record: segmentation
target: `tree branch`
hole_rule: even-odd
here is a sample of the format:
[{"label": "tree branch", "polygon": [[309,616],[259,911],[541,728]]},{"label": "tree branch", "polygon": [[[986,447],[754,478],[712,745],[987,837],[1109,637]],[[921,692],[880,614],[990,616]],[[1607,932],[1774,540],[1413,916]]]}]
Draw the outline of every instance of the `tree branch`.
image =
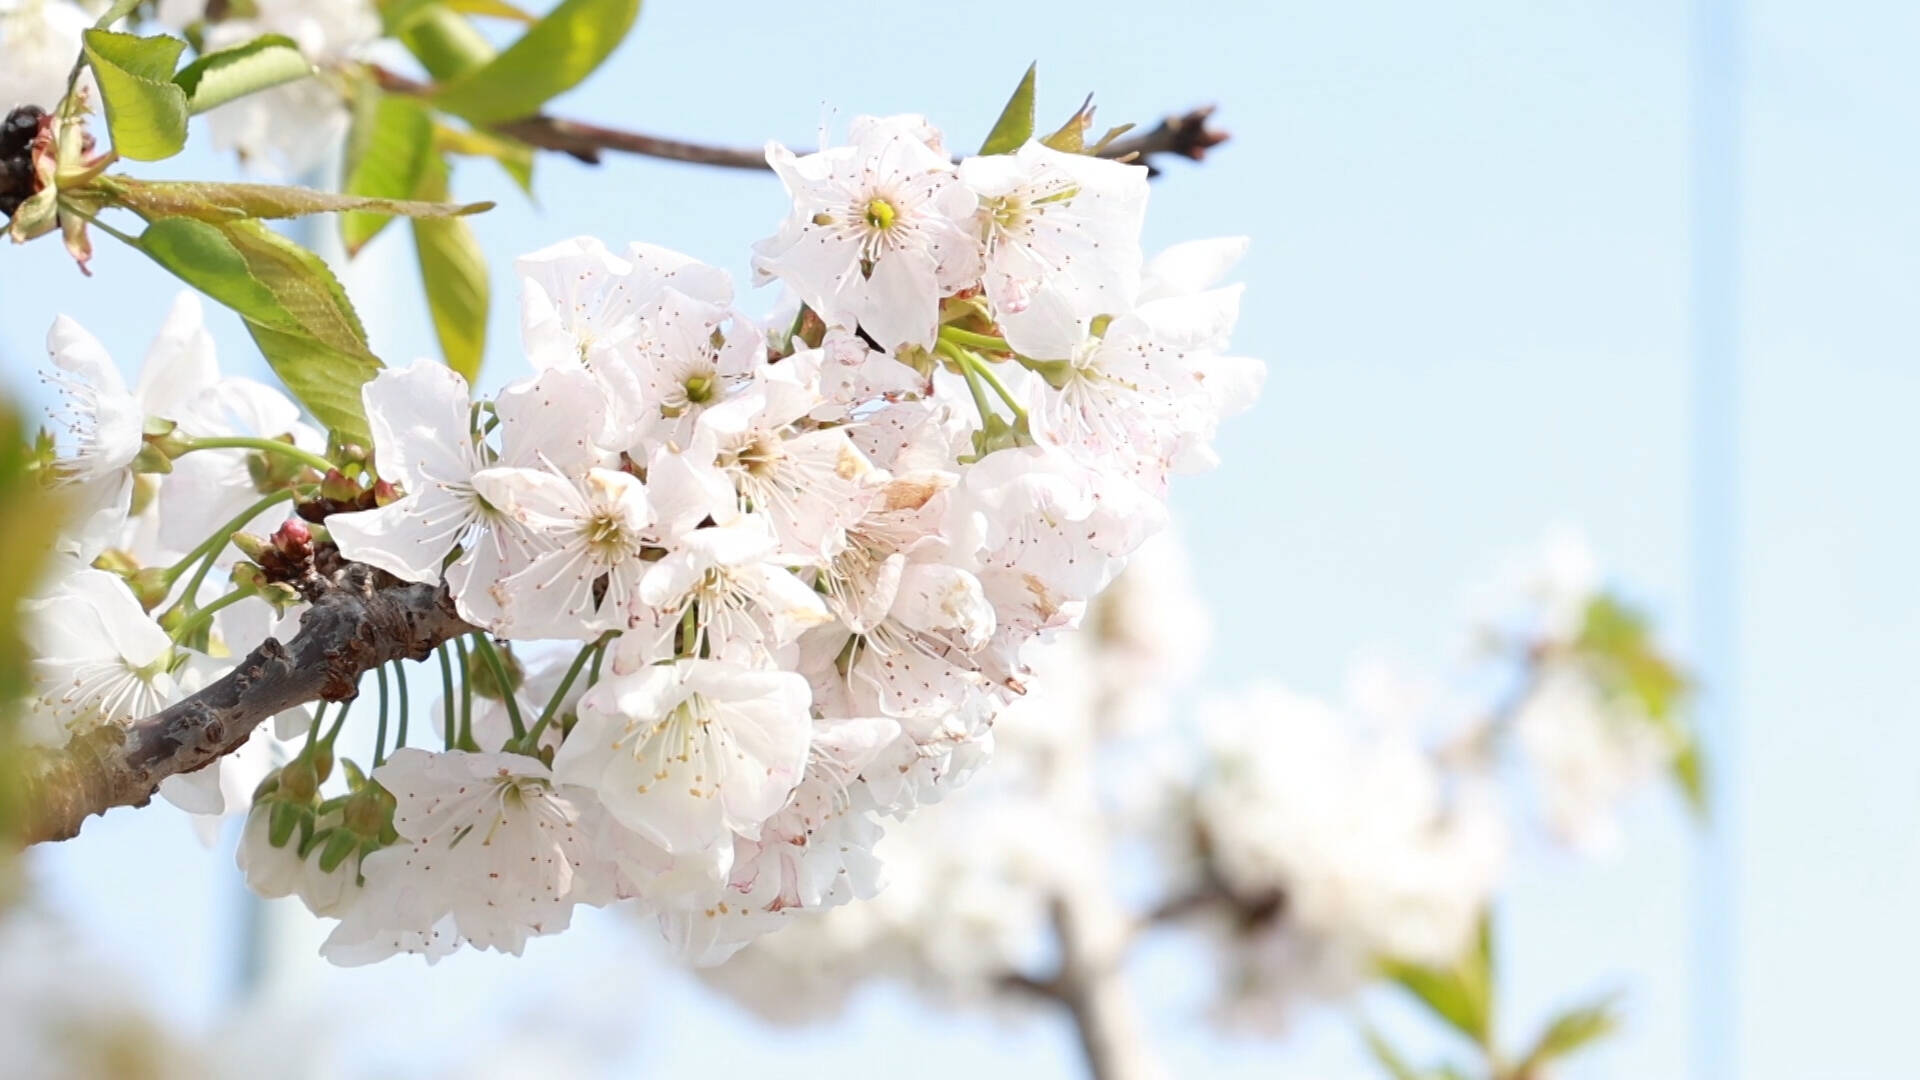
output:
[{"label": "tree branch", "polygon": [[[666,160],[732,169],[768,170],[763,148],[723,147],[541,114],[492,126],[492,130],[540,149],[566,154],[588,164],[599,164],[602,152],[615,151]],[[1215,108],[1209,104],[1166,117],[1157,127],[1119,139],[1100,152],[1102,157],[1139,162],[1148,166],[1151,175],[1158,175],[1155,158],[1174,156],[1201,162],[1208,150],[1227,141],[1230,135],[1209,125]],[[395,94],[422,95],[431,92],[431,86],[376,65],[372,70],[382,88]]]},{"label": "tree branch", "polygon": [[340,701],[354,697],[361,674],[399,658],[424,659],[442,642],[475,629],[461,619],[442,586],[404,583],[366,565],[345,564],[300,583],[311,602],[297,634],[285,645],[269,637],[221,679],[159,713],[125,727],[110,725],[81,734],[60,750],[29,753],[19,763],[22,840],[28,844],[74,837],[87,817],[120,806],[145,806],[164,778],[201,769],[240,747],[258,724],[281,711],[317,700]]}]

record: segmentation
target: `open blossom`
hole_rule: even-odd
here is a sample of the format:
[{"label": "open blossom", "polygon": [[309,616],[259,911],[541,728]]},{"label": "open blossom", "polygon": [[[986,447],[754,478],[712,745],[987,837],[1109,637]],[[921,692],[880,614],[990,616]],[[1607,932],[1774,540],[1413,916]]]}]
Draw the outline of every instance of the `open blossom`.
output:
[{"label": "open blossom", "polygon": [[646,564],[640,557],[654,515],[644,486],[634,475],[596,467],[577,480],[555,473],[526,467],[485,470],[473,478],[479,497],[524,529],[541,552],[522,568],[500,579],[490,588],[504,613],[498,628],[506,636],[544,638],[583,637],[628,625]]},{"label": "open blossom", "polygon": [[635,660],[672,657],[677,647],[693,655],[705,655],[749,665],[765,661],[809,627],[826,622],[830,616],[818,595],[776,559],[777,543],[770,524],[760,515],[745,515],[726,525],[692,530],[678,538],[673,549],[648,569],[638,589],[635,628],[616,648],[617,655]]},{"label": "open blossom", "polygon": [[799,158],[779,143],[768,145],[767,159],[793,199],[790,215],[778,234],[757,247],[755,270],[762,278],[786,281],[828,324],[862,328],[884,349],[905,345],[933,346],[941,298],[970,284],[979,275],[980,247],[965,228],[978,202],[944,154],[926,143],[913,117],[895,117],[861,124],[852,143]]},{"label": "open blossom", "polygon": [[178,693],[172,670],[173,650],[169,635],[144,611],[125,584],[113,574],[89,569],[67,573],[49,596],[27,602],[28,641],[33,657],[30,669],[37,702],[24,729],[30,741],[46,746],[62,746],[71,736],[101,725],[127,724],[161,710]]},{"label": "open blossom", "polygon": [[568,925],[574,905],[599,887],[588,879],[587,846],[576,810],[556,791],[547,767],[536,759],[514,754],[431,753],[406,747],[371,774],[396,800],[393,823],[401,842],[367,856],[360,865],[366,888],[348,907],[325,947],[363,961],[384,950],[425,951],[425,941],[407,939],[406,933],[425,935],[446,923],[454,936],[475,946],[519,954],[529,936],[560,931]]},{"label": "open blossom", "polygon": [[1146,167],[1053,150],[1031,141],[1012,154],[969,158],[960,164],[960,176],[980,198],[980,226],[985,238],[984,290],[1006,340],[1022,354],[1043,359],[1066,358],[1086,336],[1094,317],[1125,312],[1138,289],[1142,258],[1139,238],[1148,196]]},{"label": "open blossom", "polygon": [[344,554],[415,582],[439,580],[445,558],[459,545],[463,554],[443,571],[465,618],[491,624],[503,614],[491,586],[531,561],[534,542],[498,504],[481,497],[474,476],[489,466],[514,467],[538,464],[550,469],[585,470],[599,455],[581,425],[595,425],[601,412],[590,382],[572,372],[546,372],[505,389],[495,401],[503,438],[498,458],[474,436],[466,381],[442,365],[421,361],[402,369],[383,371],[362,390],[382,478],[401,486],[405,497],[380,509],[330,517],[328,525]]},{"label": "open blossom", "polygon": [[678,855],[730,844],[735,836],[757,838],[761,825],[781,808],[802,776],[810,740],[807,687],[803,679],[789,672],[748,669],[714,661],[686,660],[613,676],[581,698],[578,725],[555,759],[555,773],[561,782],[590,789],[617,822]]}]

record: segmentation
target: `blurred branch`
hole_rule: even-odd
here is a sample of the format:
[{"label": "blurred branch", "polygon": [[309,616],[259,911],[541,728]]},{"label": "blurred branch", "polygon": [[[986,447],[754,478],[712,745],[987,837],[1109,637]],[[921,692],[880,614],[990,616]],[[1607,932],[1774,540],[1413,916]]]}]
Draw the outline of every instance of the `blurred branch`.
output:
[{"label": "blurred branch", "polygon": [[344,564],[296,583],[311,604],[296,635],[285,645],[270,637],[225,676],[161,712],[127,726],[107,725],[78,735],[63,749],[22,754],[18,791],[21,839],[27,844],[75,837],[87,817],[120,806],[145,806],[165,778],[206,767],[245,743],[257,725],[278,713],[316,700],[340,701],[355,697],[361,674],[399,658],[423,659],[442,642],[475,629],[460,619],[442,586],[403,583],[362,564]]},{"label": "blurred branch", "polygon": [[[714,167],[768,171],[762,148],[723,147],[540,114],[491,126],[492,130],[540,149],[562,153],[589,164],[599,164],[602,152],[611,151]],[[1169,116],[1152,129],[1119,139],[1100,152],[1104,158],[1141,162],[1156,176],[1155,158],[1179,157],[1198,162],[1213,148],[1228,140],[1229,134],[1210,125],[1215,106],[1207,105]],[[371,69],[382,88],[392,93],[420,96],[430,93],[432,86],[375,65]]]}]

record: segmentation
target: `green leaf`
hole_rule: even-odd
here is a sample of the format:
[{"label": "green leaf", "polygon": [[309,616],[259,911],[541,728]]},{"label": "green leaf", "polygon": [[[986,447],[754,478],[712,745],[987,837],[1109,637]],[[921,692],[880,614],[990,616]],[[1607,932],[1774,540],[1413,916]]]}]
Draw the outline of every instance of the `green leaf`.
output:
[{"label": "green leaf", "polygon": [[489,62],[443,86],[433,99],[438,107],[481,125],[503,122],[535,114],[548,100],[580,83],[612,53],[634,22],[641,5],[640,0],[565,0],[527,30],[519,39]]},{"label": "green leaf", "polygon": [[1705,769],[1697,736],[1683,716],[1694,686],[1687,674],[1661,652],[1647,618],[1611,594],[1601,594],[1590,600],[1573,647],[1575,655],[1608,697],[1627,701],[1671,745],[1673,752],[1669,767],[1673,780],[1696,814],[1706,813]]},{"label": "green leaf", "polygon": [[1476,944],[1451,966],[1433,967],[1387,958],[1381,964],[1383,974],[1411,994],[1438,1017],[1478,1046],[1491,1049],[1493,1042],[1493,965],[1491,920],[1483,915]]},{"label": "green leaf", "polygon": [[1615,1008],[1616,996],[1610,996],[1592,1003],[1571,1009],[1554,1018],[1544,1030],[1524,1060],[1519,1075],[1531,1075],[1539,1066],[1571,1055],[1617,1030],[1620,1022]]},{"label": "green leaf", "polygon": [[1086,152],[1085,137],[1091,126],[1095,112],[1090,94],[1078,110],[1057,130],[1041,139],[1042,144],[1058,151],[1077,154]]},{"label": "green leaf", "polygon": [[241,315],[263,354],[288,390],[342,441],[370,445],[371,437],[361,404],[359,388],[382,367],[367,347],[364,329],[337,280],[319,257],[252,220],[209,222],[183,216],[155,219],[140,237],[140,247],[170,272]]},{"label": "green leaf", "polygon": [[536,21],[534,16],[520,8],[503,0],[386,0],[379,6],[386,36],[396,36],[410,29],[429,15],[431,10],[436,8],[452,13],[497,18],[529,25]]},{"label": "green leaf", "polygon": [[1374,1058],[1394,1080],[1422,1080],[1420,1073],[1391,1046],[1380,1033],[1369,1025],[1362,1030],[1363,1037]]},{"label": "green leaf", "polygon": [[532,179],[535,156],[533,147],[529,144],[484,130],[435,125],[435,145],[444,152],[466,156],[482,156],[494,159],[526,195],[533,197]]},{"label": "green leaf", "polygon": [[171,80],[185,41],[164,35],[144,37],[91,28],[83,33],[83,48],[99,86],[115,151],[121,156],[136,161],[157,161],[173,156],[184,147],[187,136],[188,102],[186,92]]},{"label": "green leaf", "polygon": [[[431,113],[417,102],[401,96],[381,94],[363,121],[356,119],[351,151],[352,159],[344,189],[347,195],[388,199],[410,199],[419,188],[424,169],[433,152],[433,124]],[[355,254],[391,220],[391,215],[357,211],[344,214],[340,223],[343,242],[349,254]]]},{"label": "green leaf", "polygon": [[393,31],[433,78],[445,84],[483,66],[497,55],[497,51],[469,20],[438,2],[420,4],[402,28]]},{"label": "green leaf", "polygon": [[982,155],[1011,153],[1027,142],[1032,136],[1035,126],[1035,92],[1037,63],[1031,64],[1005,106],[980,150]]},{"label": "green leaf", "polygon": [[103,12],[94,25],[98,29],[107,30],[112,24],[133,13],[143,0],[117,0],[107,10]]},{"label": "green leaf", "polygon": [[215,223],[260,219],[283,219],[330,212],[360,211],[419,218],[459,217],[492,209],[491,202],[460,204],[356,196],[281,185],[187,181],[146,181],[118,175],[111,177],[111,190],[118,203],[148,218],[183,217]]},{"label": "green leaf", "polygon": [[1670,773],[1692,812],[1699,818],[1705,818],[1709,809],[1705,768],[1698,741],[1689,736],[1681,745],[1669,765]]},{"label": "green leaf", "polygon": [[526,24],[530,24],[536,21],[536,17],[524,10],[501,0],[442,0],[448,8],[458,13],[496,18]]},{"label": "green leaf", "polygon": [[[490,295],[485,256],[468,222],[458,219],[415,220],[412,225],[422,282],[446,364],[474,384],[484,356]],[[449,171],[444,160],[436,158],[430,161],[419,193],[424,196],[445,197]]]},{"label": "green leaf", "polygon": [[262,36],[240,45],[203,54],[175,76],[173,80],[187,96],[190,113],[198,114],[246,95],[307,77],[315,70],[291,38],[276,34]]}]

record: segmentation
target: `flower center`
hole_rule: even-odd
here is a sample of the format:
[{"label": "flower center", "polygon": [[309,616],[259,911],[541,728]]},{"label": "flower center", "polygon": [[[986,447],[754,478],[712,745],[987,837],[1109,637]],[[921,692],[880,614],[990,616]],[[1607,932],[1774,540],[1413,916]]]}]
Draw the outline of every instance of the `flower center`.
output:
[{"label": "flower center", "polygon": [[609,513],[595,515],[589,522],[586,531],[587,545],[603,558],[609,561],[616,561],[630,554],[632,546],[624,524],[617,516]]},{"label": "flower center", "polygon": [[687,400],[693,404],[704,404],[713,399],[716,380],[709,374],[702,373],[689,376],[683,385]]},{"label": "flower center", "polygon": [[897,221],[897,212],[893,204],[883,197],[875,197],[868,202],[864,212],[865,221],[872,228],[882,231],[890,229]]}]

